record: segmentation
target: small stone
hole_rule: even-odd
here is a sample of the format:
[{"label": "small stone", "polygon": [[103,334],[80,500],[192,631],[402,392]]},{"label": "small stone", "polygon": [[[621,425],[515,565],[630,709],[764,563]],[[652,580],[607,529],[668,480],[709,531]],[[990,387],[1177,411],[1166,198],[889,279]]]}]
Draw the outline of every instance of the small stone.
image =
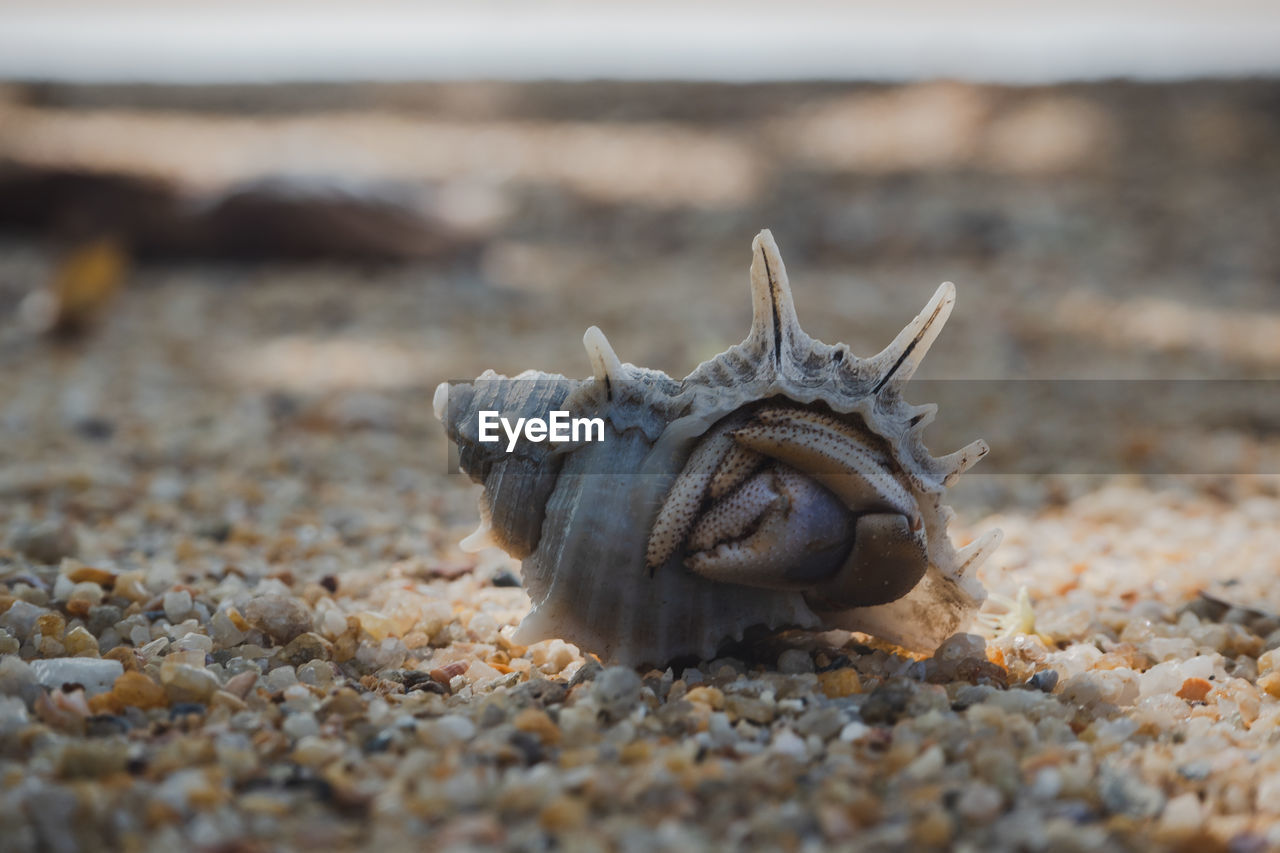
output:
[{"label": "small stone", "polygon": [[240,697],[224,689],[215,691],[211,698],[209,703],[211,708],[225,708],[234,713],[246,710],[248,706],[246,702]]},{"label": "small stone", "polygon": [[505,588],[517,588],[521,586],[521,582],[518,577],[508,570],[503,569],[494,575],[491,582],[494,587]]},{"label": "small stone", "polygon": [[168,704],[168,696],[164,688],[141,671],[126,672],[116,680],[112,692],[113,697],[121,706],[130,706],[145,709],[163,707]]},{"label": "small stone", "polygon": [[1191,837],[1200,830],[1204,817],[1202,804],[1199,795],[1193,792],[1187,792],[1173,798],[1166,803],[1159,821],[1159,827],[1165,834],[1175,837]]},{"label": "small stone", "polygon": [[73,583],[83,583],[87,582],[96,584],[100,587],[111,588],[115,583],[118,574],[108,569],[95,567],[69,560],[64,560],[61,570]]},{"label": "small stone", "polygon": [[312,620],[310,612],[304,603],[287,595],[264,595],[251,599],[245,606],[243,614],[248,623],[270,637],[278,644],[286,644],[298,636],[310,630],[312,626]]},{"label": "small stone", "polygon": [[199,652],[202,656],[213,652],[213,643],[212,639],[205,635],[194,632],[189,632],[181,637],[173,643],[173,648],[178,651],[194,651]]},{"label": "small stone", "polygon": [[163,595],[163,608],[167,619],[172,623],[176,624],[184,620],[192,610],[193,600],[191,594],[186,590],[171,590]]},{"label": "small stone", "polygon": [[58,658],[54,659],[33,661],[31,667],[38,681],[43,685],[50,688],[57,688],[65,684],[79,684],[83,686],[87,695],[91,696],[110,690],[115,681],[123,674],[124,670],[119,661],[108,659],[76,658]]},{"label": "small stone", "polygon": [[1204,702],[1206,697],[1213,686],[1208,680],[1201,678],[1187,678],[1175,695],[1189,702]]},{"label": "small stone", "polygon": [[476,733],[476,726],[468,718],[458,715],[446,715],[435,720],[432,729],[442,744],[468,742]]},{"label": "small stone", "polygon": [[122,609],[114,605],[100,604],[90,608],[87,621],[87,629],[96,636],[100,636],[109,628],[114,626],[123,619]]},{"label": "small stone", "polygon": [[216,676],[208,670],[187,664],[166,662],[160,668],[160,679],[171,702],[197,702],[206,703],[209,699],[221,686]]},{"label": "small stone", "polygon": [[874,723],[893,724],[905,713],[912,696],[911,688],[907,684],[897,681],[888,681],[875,688],[870,694],[861,709],[861,716],[866,723]]},{"label": "small stone", "polygon": [[924,751],[901,771],[903,777],[912,781],[921,782],[929,780],[939,775],[945,766],[945,755],[941,747],[935,744]]},{"label": "small stone", "polygon": [[782,729],[774,738],[771,747],[772,751],[789,756],[800,761],[808,760],[808,749],[804,739],[788,729]]},{"label": "small stone", "polygon": [[208,628],[209,636],[217,648],[232,648],[242,643],[246,637],[246,632],[237,627],[229,615],[227,609],[219,609],[214,613],[209,621]]},{"label": "small stone", "polygon": [[818,674],[819,687],[828,698],[841,698],[861,692],[861,682],[857,671],[849,667],[823,672]]},{"label": "small stone", "polygon": [[527,708],[517,714],[512,721],[517,730],[534,734],[541,740],[544,745],[552,746],[557,744],[561,738],[561,732],[546,712],[538,708]]},{"label": "small stone", "polygon": [[1029,688],[1041,691],[1047,693],[1052,693],[1056,687],[1059,681],[1059,676],[1056,670],[1041,670],[1033,675],[1026,683]]},{"label": "small stone", "polygon": [[165,651],[171,643],[167,637],[159,637],[138,648],[137,652],[145,661],[155,657]]},{"label": "small stone", "polygon": [[116,579],[113,591],[115,595],[123,597],[134,602],[144,602],[151,598],[151,594],[146,585],[146,574],[144,570],[134,570],[121,573]]},{"label": "small stone", "polygon": [[780,654],[777,661],[777,668],[779,672],[786,674],[800,674],[813,672],[815,668],[812,657],[808,652],[801,649],[787,649]]},{"label": "small stone", "polygon": [[392,635],[395,631],[395,626],[391,619],[381,614],[368,611],[362,611],[353,615],[359,625],[360,630],[368,634],[370,638],[379,643]]},{"label": "small stone", "polygon": [[258,680],[260,674],[255,670],[251,669],[237,674],[228,679],[224,687],[227,692],[241,699],[245,698]]},{"label": "small stone", "polygon": [[829,740],[842,730],[844,722],[841,714],[835,707],[821,707],[808,710],[795,721],[795,729],[798,734],[804,737],[814,736],[824,741]]},{"label": "small stone", "polygon": [[127,764],[129,749],[127,743],[115,740],[67,741],[58,752],[55,771],[61,779],[97,778],[107,776],[124,771]]},{"label": "small stone", "polygon": [[87,657],[96,658],[100,656],[98,642],[90,632],[82,626],[76,626],[63,637],[63,644],[68,655],[76,657]]},{"label": "small stone", "polygon": [[984,638],[973,634],[963,633],[956,633],[944,640],[934,652],[933,659],[940,662],[945,661],[957,662],[968,659],[975,658],[986,659],[986,642]]},{"label": "small stone", "polygon": [[67,623],[62,615],[54,611],[42,613],[36,620],[35,632],[47,639],[61,640]]},{"label": "small stone", "polygon": [[10,547],[34,562],[46,565],[59,565],[64,558],[77,556],[78,542],[74,529],[67,523],[47,520],[20,527],[10,536],[9,543]]},{"label": "small stone", "polygon": [[319,628],[321,633],[329,639],[334,640],[346,632],[348,625],[346,616],[335,608],[324,611]]},{"label": "small stone", "polygon": [[295,667],[317,660],[326,661],[330,655],[330,644],[316,633],[312,632],[306,632],[294,638],[279,652],[279,659]]},{"label": "small stone", "polygon": [[696,705],[701,704],[712,710],[719,711],[725,707],[725,697],[722,691],[717,688],[699,685],[691,689],[685,694],[684,699]]},{"label": "small stone", "polygon": [[48,611],[42,608],[22,600],[16,600],[10,606],[0,617],[0,627],[8,631],[19,640],[27,640],[33,632],[38,619]]},{"label": "small stone", "polygon": [[7,655],[0,658],[0,695],[20,698],[29,705],[41,691],[39,680],[31,665],[17,657]]},{"label": "small stone", "polygon": [[265,678],[265,685],[270,693],[278,693],[298,683],[295,669],[291,666],[281,666],[270,671]]},{"label": "small stone", "polygon": [[628,715],[639,701],[642,682],[639,676],[629,667],[608,667],[592,683],[591,696],[611,720],[619,720]]},{"label": "small stone", "polygon": [[450,685],[453,679],[459,677],[466,672],[469,667],[469,663],[465,661],[455,661],[430,670],[429,674],[432,679],[444,685]]},{"label": "small stone", "polygon": [[839,740],[846,742],[855,742],[867,736],[873,731],[871,727],[859,721],[854,721],[845,725],[841,730],[839,734]]},{"label": "small stone", "polygon": [[293,761],[304,766],[319,768],[341,757],[344,751],[344,745],[340,742],[324,739],[317,735],[309,735],[299,738],[291,756]]},{"label": "small stone", "polygon": [[134,649],[129,648],[125,646],[118,646],[107,651],[103,656],[104,658],[116,660],[120,662],[126,672],[137,670],[139,665],[137,655]]},{"label": "small stone", "polygon": [[1112,812],[1135,818],[1149,818],[1159,813],[1164,808],[1165,798],[1161,790],[1121,771],[1104,768],[1100,774],[1098,789],[1099,796],[1105,806]]},{"label": "small stone", "polygon": [[313,714],[305,712],[300,712],[287,715],[282,725],[282,731],[293,740],[309,736],[317,735],[320,731],[318,722]]},{"label": "small stone", "polygon": [[1280,698],[1280,671],[1271,671],[1257,679],[1257,685],[1269,695],[1276,698]]},{"label": "small stone", "polygon": [[[297,676],[300,682],[322,688],[328,688],[334,677],[334,671],[332,665],[322,660],[313,660],[303,664],[297,668]],[[430,677],[425,673],[419,673],[424,680],[430,681]]]},{"label": "small stone", "polygon": [[964,788],[956,804],[956,812],[972,823],[983,824],[990,822],[999,815],[1003,807],[1003,797],[997,789],[980,781],[970,781]]},{"label": "small stone", "polygon": [[584,825],[588,816],[588,810],[585,804],[579,800],[568,795],[561,795],[550,802],[542,811],[539,817],[539,821],[543,829],[549,832],[561,832],[577,829]]}]

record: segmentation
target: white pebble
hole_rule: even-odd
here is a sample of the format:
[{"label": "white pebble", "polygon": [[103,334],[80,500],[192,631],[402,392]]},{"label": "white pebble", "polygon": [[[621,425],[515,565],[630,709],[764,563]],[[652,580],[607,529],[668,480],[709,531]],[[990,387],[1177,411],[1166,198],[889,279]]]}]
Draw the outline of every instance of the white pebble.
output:
[{"label": "white pebble", "polygon": [[165,637],[160,637],[145,644],[136,650],[143,658],[150,658],[155,656],[167,649],[170,643],[169,639]]},{"label": "white pebble", "polygon": [[845,725],[839,733],[839,740],[847,742],[855,742],[867,736],[873,729],[860,721],[854,721]]},{"label": "white pebble", "polygon": [[805,741],[789,729],[784,729],[775,735],[771,747],[772,751],[787,755],[799,760],[805,760],[808,756],[808,749]]},{"label": "white pebble", "polygon": [[975,781],[966,785],[956,805],[958,813],[973,822],[982,823],[988,822],[998,815],[1003,806],[1003,797],[996,789],[980,781]]},{"label": "white pebble", "polygon": [[457,743],[469,741],[476,734],[476,727],[468,718],[458,715],[445,715],[434,721],[433,729],[439,739],[446,743]]},{"label": "white pebble", "polygon": [[290,666],[281,666],[270,671],[265,678],[265,683],[268,690],[273,693],[281,691],[297,683],[297,677],[294,669]]},{"label": "white pebble", "polygon": [[57,688],[67,683],[75,683],[83,686],[87,695],[92,695],[110,690],[116,679],[124,673],[123,665],[117,660],[108,659],[78,658],[58,658],[32,661],[30,666],[40,684],[50,688]]},{"label": "white pebble", "polygon": [[176,623],[186,618],[191,611],[193,602],[190,593],[185,590],[172,590],[164,594],[163,601],[163,609],[170,622]]},{"label": "white pebble", "polygon": [[300,712],[287,715],[282,726],[282,731],[292,739],[296,740],[300,738],[319,734],[319,724],[312,713]]},{"label": "white pebble", "polygon": [[192,632],[186,634],[174,643],[174,648],[180,650],[197,650],[207,654],[213,650],[213,640],[207,636]]},{"label": "white pebble", "polygon": [[321,621],[321,632],[329,639],[335,639],[342,635],[347,630],[347,618],[343,613],[335,609],[326,610]]}]

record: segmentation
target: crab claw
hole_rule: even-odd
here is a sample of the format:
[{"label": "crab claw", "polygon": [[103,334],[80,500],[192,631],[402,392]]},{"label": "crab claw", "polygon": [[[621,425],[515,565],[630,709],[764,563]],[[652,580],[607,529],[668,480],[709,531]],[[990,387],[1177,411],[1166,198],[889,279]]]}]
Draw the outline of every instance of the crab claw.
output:
[{"label": "crab claw", "polygon": [[809,589],[818,581],[836,575],[848,557],[853,539],[854,518],[831,492],[796,472],[779,467],[756,474],[737,491],[708,510],[690,535],[689,546],[693,553],[684,561],[687,567],[706,578],[727,583],[786,590]]},{"label": "crab claw", "polygon": [[818,609],[825,610],[870,606],[889,603],[905,596],[923,577],[929,565],[927,550],[920,531],[913,531],[907,518],[899,513],[865,514],[856,520],[852,550],[847,561],[834,576],[806,592],[806,600]]}]

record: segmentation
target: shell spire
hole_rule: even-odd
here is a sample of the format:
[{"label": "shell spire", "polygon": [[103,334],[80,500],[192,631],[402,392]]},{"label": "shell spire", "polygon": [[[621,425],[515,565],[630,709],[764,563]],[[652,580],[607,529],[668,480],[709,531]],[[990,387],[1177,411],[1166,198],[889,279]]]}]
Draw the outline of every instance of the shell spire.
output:
[{"label": "shell spire", "polygon": [[955,304],[955,285],[950,282],[943,282],[927,305],[897,336],[891,344],[880,353],[868,360],[875,375],[880,377],[873,389],[877,395],[887,388],[899,388],[912,377],[944,326]]},{"label": "shell spire", "polygon": [[760,351],[763,363],[771,366],[774,374],[782,372],[783,366],[793,358],[796,344],[809,340],[801,328],[796,313],[786,269],[772,234],[768,229],[762,231],[752,240],[753,257],[750,272],[753,318],[747,343]]},{"label": "shell spire", "polygon": [[623,365],[604,334],[598,327],[593,325],[584,334],[583,343],[591,363],[594,377],[598,383],[603,383],[608,397],[612,398],[614,386],[625,379],[625,369]]}]

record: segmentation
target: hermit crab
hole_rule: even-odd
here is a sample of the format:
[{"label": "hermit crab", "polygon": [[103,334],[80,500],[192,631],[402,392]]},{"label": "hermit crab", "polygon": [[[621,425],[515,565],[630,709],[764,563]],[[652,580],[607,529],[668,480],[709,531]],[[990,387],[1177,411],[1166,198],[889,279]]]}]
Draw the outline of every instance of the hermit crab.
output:
[{"label": "hermit crab", "polygon": [[[941,503],[945,488],[988,452],[981,440],[942,458],[931,456],[920,439],[937,406],[905,403],[901,392],[936,338],[954,305],[954,285],[943,283],[923,310],[880,354],[860,360],[844,344],[828,345],[807,336],[797,321],[787,274],[772,235],[763,230],[753,242],[751,273],[753,320],[747,340],[702,364],[683,380],[621,362],[597,327],[583,338],[594,374],[583,381],[529,370],[510,379],[489,371],[470,383],[446,383],[435,390],[435,411],[458,450],[458,466],[483,487],[480,529],[462,543],[469,549],[495,544],[519,560],[533,608],[515,633],[519,643],[559,637],[610,662],[662,664],[680,656],[708,657],[752,626],[855,629],[918,652],[928,652],[966,624],[986,596],[973,571],[997,546],[1001,533],[994,529],[957,551],[947,536],[951,510]],[[496,418],[545,417],[555,411],[597,425],[558,444],[530,432],[495,441],[486,432]]]}]

